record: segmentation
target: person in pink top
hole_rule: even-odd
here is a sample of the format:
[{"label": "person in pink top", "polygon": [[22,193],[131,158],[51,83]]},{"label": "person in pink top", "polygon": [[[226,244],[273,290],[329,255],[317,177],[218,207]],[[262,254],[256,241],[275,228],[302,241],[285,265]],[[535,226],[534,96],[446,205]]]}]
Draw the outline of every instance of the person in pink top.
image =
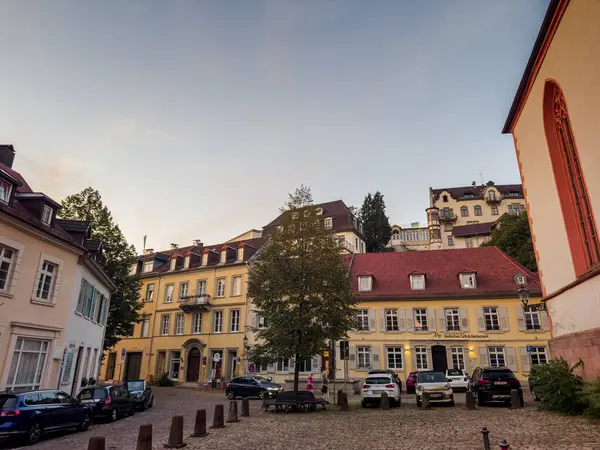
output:
[{"label": "person in pink top", "polygon": [[313,392],[314,388],[314,380],[311,373],[308,377],[307,380],[307,390],[311,392]]}]

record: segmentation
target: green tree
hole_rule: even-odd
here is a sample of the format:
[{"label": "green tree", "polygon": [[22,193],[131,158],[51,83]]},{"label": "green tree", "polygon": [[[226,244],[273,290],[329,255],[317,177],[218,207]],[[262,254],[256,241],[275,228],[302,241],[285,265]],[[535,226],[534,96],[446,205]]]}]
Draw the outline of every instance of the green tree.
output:
[{"label": "green tree", "polygon": [[505,214],[500,220],[498,225],[492,233],[490,241],[481,245],[483,246],[494,246],[498,248],[527,268],[533,271],[537,271],[537,266],[532,238],[527,215],[525,212],[515,215]]},{"label": "green tree", "polygon": [[282,359],[291,359],[295,360],[294,391],[297,392],[301,361],[311,358],[328,349],[328,343],[346,337],[348,331],[356,326],[355,311],[355,300],[348,277],[348,269],[341,257],[339,244],[334,234],[324,228],[322,217],[317,212],[317,207],[313,206],[310,189],[303,186],[291,194],[282,211],[281,220],[278,227],[269,232],[267,241],[250,265],[249,274],[248,293],[267,326],[257,331],[258,344],[248,352],[252,361],[265,360],[272,362]]},{"label": "green tree", "polygon": [[116,286],[117,290],[111,296],[109,312],[105,335],[104,346],[105,350],[113,347],[128,331],[133,323],[141,321],[140,312],[142,305],[139,299],[140,283],[139,278],[129,276],[130,269],[137,259],[134,247],[128,244],[118,225],[114,221],[110,212],[104,204],[98,191],[88,187],[79,193],[71,195],[63,200],[59,218],[73,220],[82,220],[90,222],[92,229],[92,238],[102,241],[104,250],[103,257],[98,261],[103,270]]},{"label": "green tree", "polygon": [[364,235],[366,240],[367,253],[380,252],[384,251],[391,237],[391,229],[389,219],[385,213],[385,202],[381,193],[378,190],[373,196],[370,192],[365,198],[363,204],[360,210],[360,218],[363,224]]}]

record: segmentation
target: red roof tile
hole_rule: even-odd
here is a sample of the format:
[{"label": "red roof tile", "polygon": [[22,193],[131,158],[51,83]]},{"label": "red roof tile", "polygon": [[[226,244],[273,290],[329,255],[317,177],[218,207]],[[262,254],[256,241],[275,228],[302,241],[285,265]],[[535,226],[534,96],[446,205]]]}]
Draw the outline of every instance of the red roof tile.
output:
[{"label": "red roof tile", "polygon": [[[352,262],[351,273],[353,289],[360,299],[370,299],[387,298],[410,299],[476,297],[496,295],[517,297],[518,286],[512,278],[518,273],[526,274],[528,281],[527,287],[533,295],[542,295],[538,277],[495,247],[429,251],[372,253],[368,254],[355,254]],[[459,282],[459,274],[466,271],[477,272],[477,289],[463,289]],[[375,279],[373,290],[369,292],[358,292],[358,274],[371,273]],[[409,275],[417,271],[426,274],[426,290],[411,290]]]},{"label": "red roof tile", "polygon": [[[432,189],[432,194],[437,198],[443,192],[449,193],[452,198],[456,200],[459,199],[472,200],[481,199],[484,191],[487,186],[478,186],[474,187],[472,186],[457,187],[437,189]],[[522,185],[518,184],[511,184],[507,185],[493,185],[504,197],[510,192],[517,192],[521,195],[511,198],[524,198]],[[466,193],[475,196],[470,198],[465,198]]]}]

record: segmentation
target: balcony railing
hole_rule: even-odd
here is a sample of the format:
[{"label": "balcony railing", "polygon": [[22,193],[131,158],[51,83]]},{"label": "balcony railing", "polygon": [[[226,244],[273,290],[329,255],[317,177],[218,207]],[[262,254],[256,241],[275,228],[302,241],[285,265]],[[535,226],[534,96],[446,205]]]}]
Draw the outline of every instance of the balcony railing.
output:
[{"label": "balcony railing", "polygon": [[190,310],[202,310],[200,309],[210,310],[210,295],[206,294],[191,294],[179,298],[180,308],[186,312]]},{"label": "balcony railing", "polygon": [[341,249],[346,251],[350,253],[354,253],[354,247],[352,244],[345,240],[340,240],[339,244]]},{"label": "balcony railing", "polygon": [[498,195],[494,196],[490,196],[489,193],[486,197],[486,202],[489,204],[499,204],[501,201],[501,197]]},{"label": "balcony railing", "polygon": [[457,216],[452,212],[454,211],[445,211],[441,210],[439,214],[439,218],[440,222],[453,222],[457,220]]}]

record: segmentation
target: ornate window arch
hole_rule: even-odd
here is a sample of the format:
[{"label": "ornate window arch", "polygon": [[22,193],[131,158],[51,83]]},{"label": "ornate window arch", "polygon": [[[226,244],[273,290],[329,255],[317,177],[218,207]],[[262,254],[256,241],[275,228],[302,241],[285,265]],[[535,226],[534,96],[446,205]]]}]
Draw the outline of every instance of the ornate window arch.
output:
[{"label": "ornate window arch", "polygon": [[596,224],[586,185],[583,171],[563,91],[555,81],[547,80],[545,86],[543,103],[544,127],[552,165],[576,276],[580,276],[590,268],[600,263],[600,246]]}]

